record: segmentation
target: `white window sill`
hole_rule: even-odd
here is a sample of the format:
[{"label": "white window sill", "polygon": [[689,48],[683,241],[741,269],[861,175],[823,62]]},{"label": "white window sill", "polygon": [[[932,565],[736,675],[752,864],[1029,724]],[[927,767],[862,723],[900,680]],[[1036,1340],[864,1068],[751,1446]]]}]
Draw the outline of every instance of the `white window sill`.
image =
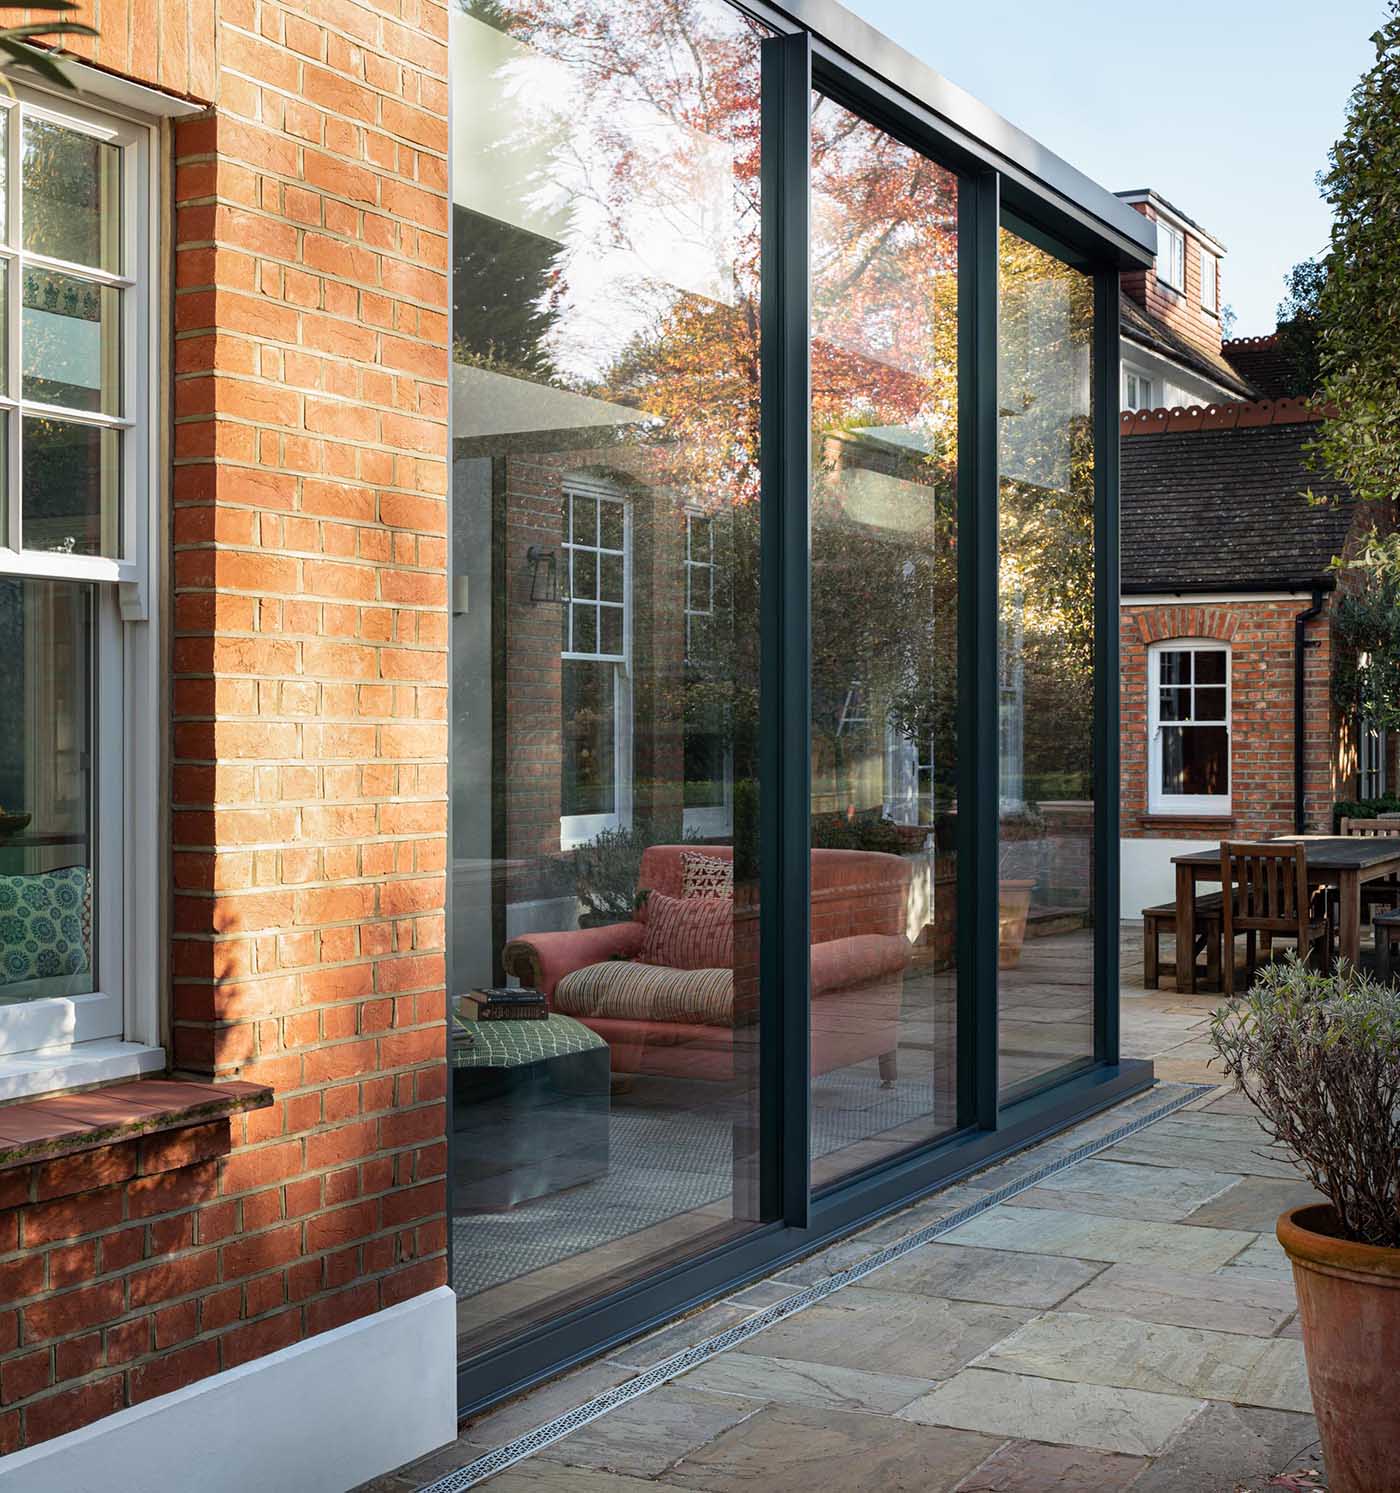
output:
[{"label": "white window sill", "polygon": [[0,1057],[0,1102],[34,1097],[45,1093],[132,1078],[166,1070],[166,1056],[162,1047],[113,1039],[99,1039],[62,1047]]}]

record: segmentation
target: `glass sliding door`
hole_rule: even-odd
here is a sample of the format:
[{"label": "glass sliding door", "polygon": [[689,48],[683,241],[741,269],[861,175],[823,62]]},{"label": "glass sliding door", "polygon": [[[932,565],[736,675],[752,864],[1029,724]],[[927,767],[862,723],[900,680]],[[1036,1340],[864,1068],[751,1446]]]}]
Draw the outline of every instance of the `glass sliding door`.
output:
[{"label": "glass sliding door", "polygon": [[454,996],[506,986],[545,995],[547,1020],[475,1020],[463,1006],[451,1033],[452,1261],[466,1355],[749,1231],[758,1213],[757,812],[760,28],[721,0],[535,0],[528,5],[473,3],[453,10],[453,795],[451,964]]},{"label": "glass sliding door", "polygon": [[1094,289],[1092,278],[1005,227],[1000,237],[999,390],[999,614],[997,674],[999,715],[999,1077],[1002,1102],[1025,1095],[1094,1057],[1095,964],[1093,920],[1095,601],[1095,459],[1091,404]]},{"label": "glass sliding door", "polygon": [[829,98],[815,94],[811,119],[811,779],[811,1142],[813,1186],[821,1187],[947,1132],[956,1123],[956,817],[959,780],[957,518],[958,263],[957,176]]}]

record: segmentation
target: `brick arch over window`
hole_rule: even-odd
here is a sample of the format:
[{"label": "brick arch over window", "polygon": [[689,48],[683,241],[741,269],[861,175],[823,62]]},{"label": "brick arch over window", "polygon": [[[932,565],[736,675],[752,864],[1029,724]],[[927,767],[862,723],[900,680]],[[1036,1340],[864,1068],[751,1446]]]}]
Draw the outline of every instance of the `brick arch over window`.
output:
[{"label": "brick arch over window", "polygon": [[1136,618],[1139,635],[1145,645],[1176,639],[1213,640],[1228,643],[1234,638],[1239,622],[1238,614],[1221,608],[1201,606],[1180,606],[1182,607],[1144,609]]}]

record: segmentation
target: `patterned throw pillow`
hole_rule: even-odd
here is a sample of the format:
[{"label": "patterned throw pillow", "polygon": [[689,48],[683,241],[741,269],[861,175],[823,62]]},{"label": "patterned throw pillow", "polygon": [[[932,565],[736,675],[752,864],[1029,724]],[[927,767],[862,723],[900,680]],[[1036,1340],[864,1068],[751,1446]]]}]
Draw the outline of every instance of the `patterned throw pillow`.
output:
[{"label": "patterned throw pillow", "polygon": [[0,986],[24,981],[85,973],[90,967],[90,935],[89,874],[85,867],[71,867],[43,873],[0,875]]},{"label": "patterned throw pillow", "polygon": [[729,968],[667,969],[630,961],[607,961],[572,971],[554,988],[553,1009],[584,1019],[611,1019],[726,1026],[733,1026],[733,973]]},{"label": "patterned throw pillow", "polygon": [[683,851],[682,856],[682,897],[687,898],[733,898],[733,864],[730,860],[693,851]]},{"label": "patterned throw pillow", "polygon": [[641,963],[685,970],[699,969],[733,968],[733,905],[731,899],[712,897],[675,898],[653,891],[648,898],[648,923],[638,959]]}]

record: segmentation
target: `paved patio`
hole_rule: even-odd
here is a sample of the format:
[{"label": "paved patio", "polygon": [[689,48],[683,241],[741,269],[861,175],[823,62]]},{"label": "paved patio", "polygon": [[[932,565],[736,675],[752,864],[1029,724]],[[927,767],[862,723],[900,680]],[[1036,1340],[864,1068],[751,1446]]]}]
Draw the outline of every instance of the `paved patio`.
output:
[{"label": "paved patio", "polygon": [[[1216,1084],[1169,1117],[1062,1171],[586,1426],[481,1484],[496,1493],[642,1493],[646,1490],[897,1490],[1028,1493],[1051,1489],[1186,1493],[1323,1486],[1289,1272],[1272,1232],[1279,1211],[1314,1196],[1288,1160],[1270,1149],[1246,1106],[1218,1082],[1204,1034],[1216,997],[1141,990],[1141,930],[1124,926],[1123,1053],[1154,1058],[1163,1085],[1137,1107],[1143,1113],[1183,1084]],[[366,1489],[396,1493],[421,1487],[681,1350],[908,1236],[1123,1123],[1123,1105],[724,1300],[464,1426],[460,1440]]]}]

